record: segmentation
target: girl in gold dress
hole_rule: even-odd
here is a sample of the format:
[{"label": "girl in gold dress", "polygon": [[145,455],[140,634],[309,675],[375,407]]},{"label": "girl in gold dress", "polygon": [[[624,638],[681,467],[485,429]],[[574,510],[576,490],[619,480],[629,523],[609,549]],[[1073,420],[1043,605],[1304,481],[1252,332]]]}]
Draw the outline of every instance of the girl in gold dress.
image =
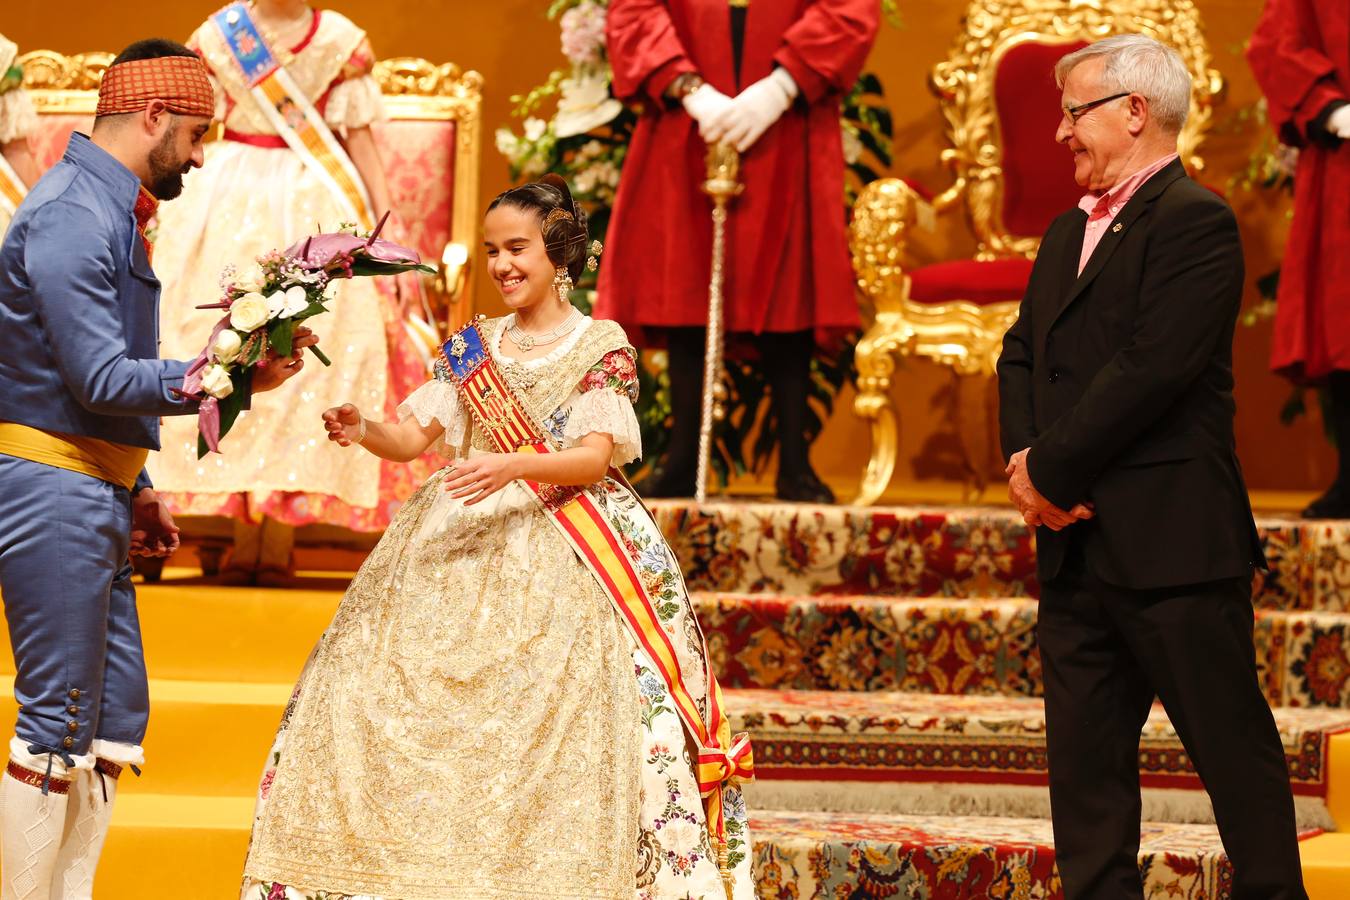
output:
[{"label": "girl in gold dress", "polygon": [[[483,222],[490,274],[512,315],[478,324],[484,352],[554,451],[496,453],[478,409],[469,410],[449,359],[399,407],[398,422],[369,421],[350,403],[323,414],[330,441],[392,460],[413,459],[431,445],[452,460],[408,501],[357,575],[301,676],[263,773],[243,892],[245,900],[465,898],[586,898],[590,900],[747,900],[752,896],[747,819],[738,781],[749,777],[748,743],[720,732],[691,741],[686,709],[697,722],[721,722],[719,695],[677,562],[649,516],[614,468],[640,456],[635,354],[618,324],[586,318],[567,301],[567,289],[587,260],[585,219],[562,180],[553,176],[499,195]],[[565,539],[541,493],[566,490],[573,485],[619,534],[616,551],[638,574],[658,620],[639,642],[583,552]]]}]

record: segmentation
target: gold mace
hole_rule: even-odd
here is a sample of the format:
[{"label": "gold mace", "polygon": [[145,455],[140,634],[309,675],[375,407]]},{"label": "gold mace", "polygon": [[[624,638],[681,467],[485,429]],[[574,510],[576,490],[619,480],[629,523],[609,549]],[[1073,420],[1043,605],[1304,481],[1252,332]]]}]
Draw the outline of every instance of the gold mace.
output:
[{"label": "gold mace", "polygon": [[744,186],[738,181],[739,152],[729,144],[719,143],[709,147],[706,160],[706,178],[701,189],[712,198],[713,241],[703,385],[698,464],[696,479],[696,501],[700,504],[706,502],[715,423],[725,416],[725,389],[723,385],[723,291],[725,260],[725,229],[728,203],[743,191]]}]

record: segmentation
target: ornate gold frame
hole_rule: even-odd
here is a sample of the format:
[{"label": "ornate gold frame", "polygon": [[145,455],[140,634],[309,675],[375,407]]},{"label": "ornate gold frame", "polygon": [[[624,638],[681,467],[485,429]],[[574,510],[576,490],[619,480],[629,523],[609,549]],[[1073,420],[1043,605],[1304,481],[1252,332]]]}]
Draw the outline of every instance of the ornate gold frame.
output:
[{"label": "ornate gold frame", "polygon": [[1035,256],[1040,236],[1009,234],[1002,221],[1003,179],[1001,145],[994,94],[997,67],[1009,49],[1030,41],[1065,43],[1094,40],[1122,32],[1144,33],[1175,46],[1195,77],[1191,111],[1178,144],[1192,172],[1204,168],[1196,151],[1210,125],[1213,107],[1224,91],[1224,79],[1211,63],[1193,0],[972,0],[965,16],[965,31],[956,39],[950,58],[934,67],[930,86],[938,97],[951,145],[940,157],[955,175],[951,186],[929,203],[900,179],[882,179],[866,187],[856,203],[851,228],[852,253],[858,284],[875,309],[875,318],[857,347],[858,391],[853,411],[871,422],[872,448],[856,503],[866,505],[876,502],[893,477],[898,449],[898,424],[890,394],[895,354],[920,355],[952,367],[958,376],[993,375],[1003,334],[1017,316],[1017,303],[978,304],[960,300],[938,305],[911,301],[909,280],[904,270],[908,231],[923,218],[949,211],[963,199],[967,220],[978,241],[977,260]]},{"label": "ornate gold frame", "polygon": [[[419,58],[401,57],[378,61],[373,74],[383,91],[391,120],[455,121],[453,207],[450,228],[450,244],[461,243],[471,251],[479,224],[479,168],[481,152],[483,78],[477,71],[464,71],[450,63],[438,65]],[[46,49],[26,53],[17,60],[24,72],[24,84],[40,114],[93,115],[97,104],[97,90],[103,73],[114,57],[111,53],[91,52],[67,56]],[[472,269],[446,272],[446,261],[454,257],[448,246],[443,256],[441,276],[438,280],[440,313],[451,322],[467,317],[468,310],[460,309],[472,295]]]}]

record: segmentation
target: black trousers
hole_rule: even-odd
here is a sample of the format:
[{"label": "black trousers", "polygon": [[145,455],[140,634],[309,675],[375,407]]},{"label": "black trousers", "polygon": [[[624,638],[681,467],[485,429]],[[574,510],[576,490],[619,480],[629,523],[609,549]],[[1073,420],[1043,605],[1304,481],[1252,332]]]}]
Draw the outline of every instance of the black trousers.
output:
[{"label": "black trousers", "polygon": [[1044,672],[1050,792],[1057,862],[1067,900],[1140,900],[1143,896],[1137,861],[1141,810],[1138,755],[1141,731],[1156,693],[1164,706],[1212,800],[1219,831],[1234,870],[1234,898],[1248,900],[1304,900],[1293,801],[1283,749],[1269,707],[1258,685],[1254,648],[1250,577],[1159,590],[1137,591],[1108,586],[1090,574],[1075,543],[1061,574],[1042,588],[1037,631]]}]

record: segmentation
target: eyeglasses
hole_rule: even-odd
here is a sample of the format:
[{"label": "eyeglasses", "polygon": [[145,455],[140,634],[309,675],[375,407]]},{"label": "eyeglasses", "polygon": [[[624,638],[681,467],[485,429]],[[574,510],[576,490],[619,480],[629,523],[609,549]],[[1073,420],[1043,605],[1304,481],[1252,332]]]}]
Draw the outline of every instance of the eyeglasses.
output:
[{"label": "eyeglasses", "polygon": [[1076,123],[1086,113],[1104,104],[1114,100],[1130,96],[1133,92],[1125,91],[1092,101],[1064,109],[1064,113],[1072,123]]}]

